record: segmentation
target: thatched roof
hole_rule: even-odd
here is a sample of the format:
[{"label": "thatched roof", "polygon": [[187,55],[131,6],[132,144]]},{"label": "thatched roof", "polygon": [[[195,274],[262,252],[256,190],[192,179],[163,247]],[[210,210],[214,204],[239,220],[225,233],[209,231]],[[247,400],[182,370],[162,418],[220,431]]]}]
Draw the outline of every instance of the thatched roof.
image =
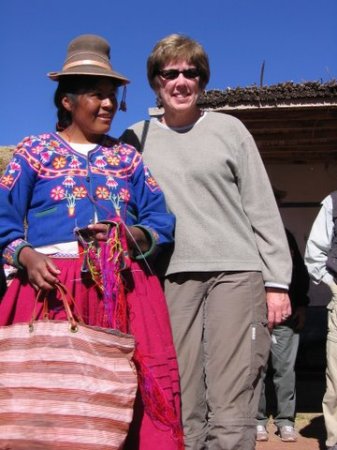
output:
[{"label": "thatched roof", "polygon": [[266,161],[291,162],[300,162],[304,163],[316,161],[324,162],[337,161],[337,79],[324,83],[318,82],[309,82],[299,83],[287,82],[269,86],[254,86],[231,88],[223,90],[212,90],[206,91],[200,100],[200,105],[207,110],[214,110],[236,116],[245,124],[256,140],[262,156]]},{"label": "thatched roof", "polygon": [[332,80],[325,83],[317,81],[313,81],[301,83],[286,82],[273,85],[260,87],[255,85],[246,87],[227,88],[223,90],[210,90],[205,92],[200,100],[200,104],[204,107],[214,109],[226,107],[237,107],[241,106],[256,107],[262,107],[266,106],[273,107],[285,105],[293,105],[316,104],[332,103],[337,104],[337,80]]}]

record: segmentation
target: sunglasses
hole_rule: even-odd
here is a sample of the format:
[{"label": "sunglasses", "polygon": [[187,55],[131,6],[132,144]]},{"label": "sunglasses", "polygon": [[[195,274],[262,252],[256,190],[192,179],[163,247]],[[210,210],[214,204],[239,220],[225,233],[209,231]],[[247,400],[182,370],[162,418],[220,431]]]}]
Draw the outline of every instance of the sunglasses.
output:
[{"label": "sunglasses", "polygon": [[181,70],[176,69],[160,70],[158,73],[161,77],[167,80],[173,80],[177,78],[181,73],[187,79],[193,79],[197,78],[200,74],[198,70],[199,69],[193,68],[189,69]]}]

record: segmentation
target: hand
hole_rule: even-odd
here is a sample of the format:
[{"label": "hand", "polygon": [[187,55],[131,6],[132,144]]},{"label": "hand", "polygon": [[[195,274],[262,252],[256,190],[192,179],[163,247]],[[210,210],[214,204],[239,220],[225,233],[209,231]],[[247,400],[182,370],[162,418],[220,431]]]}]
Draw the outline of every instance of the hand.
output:
[{"label": "hand", "polygon": [[128,247],[132,250],[139,251],[139,250],[144,253],[149,250],[150,246],[150,243],[145,232],[140,228],[136,226],[129,226],[128,229],[126,236],[127,238]]},{"label": "hand", "polygon": [[110,225],[107,223],[103,223],[97,222],[99,223],[90,224],[88,225],[87,230],[94,240],[101,241],[107,241],[109,236]]},{"label": "hand", "polygon": [[41,289],[46,290],[52,290],[58,282],[58,276],[61,272],[53,262],[48,256],[38,252],[30,247],[24,247],[19,254],[19,263],[26,269],[29,281],[33,287],[37,290]]},{"label": "hand", "polygon": [[289,297],[288,292],[282,289],[274,288],[266,288],[266,294],[268,314],[268,327],[271,329],[282,322],[289,318],[291,314],[291,305]]}]

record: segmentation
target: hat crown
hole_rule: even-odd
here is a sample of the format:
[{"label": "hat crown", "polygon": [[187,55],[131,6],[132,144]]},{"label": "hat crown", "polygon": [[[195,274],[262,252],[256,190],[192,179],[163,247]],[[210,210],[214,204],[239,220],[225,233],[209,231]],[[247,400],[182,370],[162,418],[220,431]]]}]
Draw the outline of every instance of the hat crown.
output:
[{"label": "hat crown", "polygon": [[103,38],[99,36],[87,34],[79,36],[71,41],[68,47],[68,51],[65,63],[64,65],[73,60],[88,60],[86,59],[102,60],[110,65],[110,46],[108,42]]}]

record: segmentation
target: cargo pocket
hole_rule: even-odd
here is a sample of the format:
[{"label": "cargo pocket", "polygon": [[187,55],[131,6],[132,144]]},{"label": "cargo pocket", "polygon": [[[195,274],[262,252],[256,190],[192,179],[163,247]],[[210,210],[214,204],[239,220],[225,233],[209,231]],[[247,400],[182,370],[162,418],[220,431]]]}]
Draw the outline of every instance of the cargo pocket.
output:
[{"label": "cargo pocket", "polygon": [[271,344],[271,337],[270,332],[268,328],[268,323],[266,319],[265,321],[252,323],[251,326],[251,356],[250,377],[250,381],[253,385],[258,377],[259,377],[262,370],[267,363],[269,355]]}]

